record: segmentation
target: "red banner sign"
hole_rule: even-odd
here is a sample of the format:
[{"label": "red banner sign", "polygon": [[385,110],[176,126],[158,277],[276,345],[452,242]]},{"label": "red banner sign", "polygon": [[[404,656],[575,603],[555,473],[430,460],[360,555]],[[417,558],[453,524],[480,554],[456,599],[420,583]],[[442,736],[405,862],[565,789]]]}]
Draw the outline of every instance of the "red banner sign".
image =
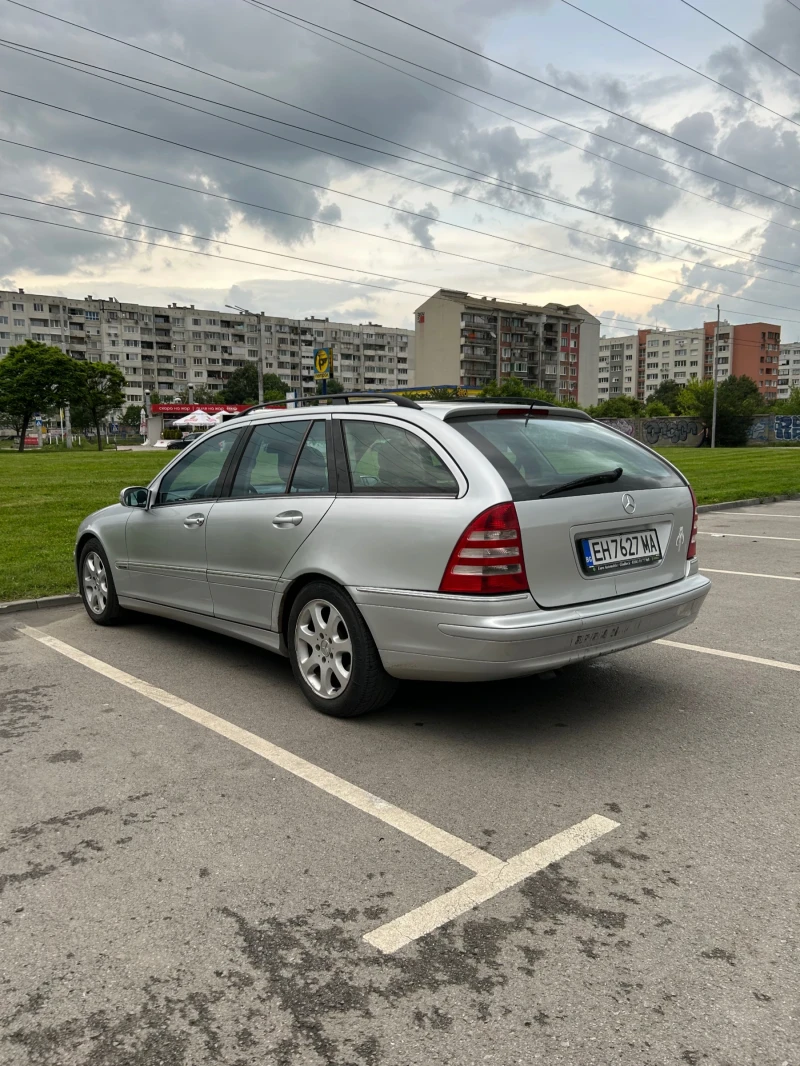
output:
[{"label": "red banner sign", "polygon": [[175,415],[186,414],[201,410],[209,414],[215,414],[221,411],[235,413],[247,410],[250,405],[218,404],[172,404],[152,403],[151,408],[153,414]]}]

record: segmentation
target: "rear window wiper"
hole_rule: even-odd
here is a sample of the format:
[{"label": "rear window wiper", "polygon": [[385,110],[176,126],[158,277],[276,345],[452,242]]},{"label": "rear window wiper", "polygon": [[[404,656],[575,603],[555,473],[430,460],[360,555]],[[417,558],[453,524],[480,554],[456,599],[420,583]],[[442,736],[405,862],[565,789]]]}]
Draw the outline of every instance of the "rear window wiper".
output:
[{"label": "rear window wiper", "polygon": [[545,498],[575,488],[617,481],[623,475],[623,468],[618,467],[611,470],[579,478],[549,489],[542,493],[539,498]]}]

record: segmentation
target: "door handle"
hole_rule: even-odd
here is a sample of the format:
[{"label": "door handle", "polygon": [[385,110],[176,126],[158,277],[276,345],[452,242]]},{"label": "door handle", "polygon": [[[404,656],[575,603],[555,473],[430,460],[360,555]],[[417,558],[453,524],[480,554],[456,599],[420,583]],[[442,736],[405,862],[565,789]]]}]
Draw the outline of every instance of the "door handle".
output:
[{"label": "door handle", "polygon": [[298,526],[303,521],[303,516],[301,512],[297,511],[287,511],[275,516],[272,524],[277,528],[286,528]]},{"label": "door handle", "polygon": [[189,515],[184,521],[184,526],[188,528],[199,527],[203,525],[205,521],[205,515],[201,513]]}]

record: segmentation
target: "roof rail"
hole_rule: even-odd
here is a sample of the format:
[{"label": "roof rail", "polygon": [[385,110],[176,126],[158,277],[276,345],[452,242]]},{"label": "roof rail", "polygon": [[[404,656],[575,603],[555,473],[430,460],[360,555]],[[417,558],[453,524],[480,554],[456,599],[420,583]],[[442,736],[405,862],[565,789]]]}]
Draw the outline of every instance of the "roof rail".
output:
[{"label": "roof rail", "polygon": [[439,401],[428,401],[432,402],[454,403],[458,402],[467,403],[519,404],[527,406],[557,407],[562,406],[554,402],[522,397],[507,397],[503,396],[489,397],[478,397],[458,396],[450,399]]},{"label": "roof rail", "polygon": [[384,393],[357,392],[353,393],[342,393],[320,394],[304,397],[290,398],[260,403],[250,406],[244,411],[239,412],[235,417],[243,416],[257,410],[279,407],[314,405],[326,401],[337,403],[343,400],[348,406],[351,399],[367,400],[371,402],[392,402],[401,407],[422,410],[417,403],[401,395],[388,395]]}]

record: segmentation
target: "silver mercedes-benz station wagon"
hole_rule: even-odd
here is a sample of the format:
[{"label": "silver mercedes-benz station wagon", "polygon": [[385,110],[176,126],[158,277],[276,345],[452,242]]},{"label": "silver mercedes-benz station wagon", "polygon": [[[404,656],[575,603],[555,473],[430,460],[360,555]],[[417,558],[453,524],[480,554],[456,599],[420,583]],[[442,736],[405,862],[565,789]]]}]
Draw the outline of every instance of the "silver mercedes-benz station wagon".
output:
[{"label": "silver mercedes-benz station wagon", "polygon": [[120,502],[91,514],[79,527],[75,552],[79,584],[89,618],[103,626],[120,622],[128,611],[146,612],[225,633],[289,657],[299,687],[317,711],[347,718],[388,702],[399,679],[482,681],[537,674],[651,641],[692,623],[710,587],[695,558],[697,515],[694,493],[680,472],[655,452],[576,410],[507,400],[431,402],[359,394],[319,406],[258,406],[208,432],[168,464],[149,486],[123,489]]}]

